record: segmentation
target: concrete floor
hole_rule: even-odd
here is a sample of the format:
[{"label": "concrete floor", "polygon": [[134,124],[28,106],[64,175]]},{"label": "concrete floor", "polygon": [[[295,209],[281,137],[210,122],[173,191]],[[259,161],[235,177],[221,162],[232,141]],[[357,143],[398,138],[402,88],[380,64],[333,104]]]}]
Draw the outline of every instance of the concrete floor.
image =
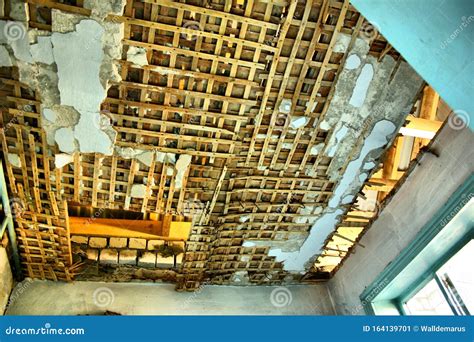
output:
[{"label": "concrete floor", "polygon": [[281,287],[243,286],[203,286],[198,292],[175,292],[173,284],[79,282],[69,283],[45,281],[32,281],[26,280],[16,286],[10,298],[10,303],[6,311],[6,315],[70,315],[101,314],[107,310],[126,315],[333,315],[334,311],[325,285],[317,285],[311,286],[305,285]]}]

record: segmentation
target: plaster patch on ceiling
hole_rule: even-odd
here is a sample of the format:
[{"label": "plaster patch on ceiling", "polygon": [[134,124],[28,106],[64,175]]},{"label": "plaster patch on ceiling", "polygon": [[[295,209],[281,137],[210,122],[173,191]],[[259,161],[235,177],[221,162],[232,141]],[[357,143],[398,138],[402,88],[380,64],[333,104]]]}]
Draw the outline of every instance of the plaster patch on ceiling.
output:
[{"label": "plaster patch on ceiling", "polygon": [[13,65],[9,54],[5,46],[0,45],[0,67],[10,67]]},{"label": "plaster patch on ceiling", "polygon": [[44,63],[49,65],[54,63],[54,58],[52,48],[51,37],[37,36],[37,43],[31,45],[31,52],[34,62]]},{"label": "plaster patch on ceiling", "polygon": [[69,127],[64,127],[66,128],[61,128],[55,131],[55,140],[59,147],[60,151],[67,153],[71,153],[75,151],[76,147],[73,129]]},{"label": "plaster patch on ceiling", "polygon": [[74,157],[72,155],[65,153],[55,154],[55,168],[61,168],[68,164],[73,162],[74,161]]},{"label": "plaster patch on ceiling", "polygon": [[14,167],[21,168],[22,164],[21,165],[21,160],[18,154],[10,153],[8,153],[7,156],[8,162]]},{"label": "plaster patch on ceiling", "polygon": [[181,189],[183,184],[185,174],[188,169],[192,159],[192,156],[187,154],[181,154],[178,159],[175,166],[176,170],[175,187],[175,189]]},{"label": "plaster patch on ceiling", "polygon": [[361,107],[365,101],[369,87],[374,75],[374,69],[371,64],[367,63],[363,67],[361,72],[356,81],[356,85],[355,86],[349,103],[355,107]]},{"label": "plaster patch on ceiling", "polygon": [[127,51],[127,61],[131,62],[136,65],[141,66],[149,65],[148,64],[148,62],[146,54],[147,53],[146,49],[141,47],[129,46],[128,50]]},{"label": "plaster patch on ceiling", "polygon": [[337,36],[336,41],[335,45],[334,43],[333,51],[336,52],[341,53],[345,53],[349,47],[352,36],[344,33],[339,33]]},{"label": "plaster patch on ceiling", "polygon": [[290,113],[291,109],[292,103],[291,99],[282,99],[282,100],[279,106],[279,112],[287,114]]},{"label": "plaster patch on ceiling", "polygon": [[360,65],[361,63],[361,59],[355,54],[351,54],[346,60],[344,67],[345,69],[352,70],[357,69]]},{"label": "plaster patch on ceiling", "polygon": [[[141,199],[145,198],[145,197],[147,193],[147,189],[146,185],[142,184],[133,184],[131,188],[130,197],[137,198],[141,198]],[[151,189],[149,189],[149,194],[151,194]]]},{"label": "plaster patch on ceiling", "polygon": [[353,194],[350,193],[351,189],[360,187],[358,176],[364,161],[371,151],[381,148],[388,143],[390,137],[395,131],[396,127],[391,121],[385,120],[381,120],[375,124],[374,128],[364,142],[363,146],[359,155],[356,159],[350,162],[345,172],[337,186],[329,202],[329,205],[324,212],[311,229],[309,237],[305,240],[299,252],[294,252],[290,253],[284,252],[280,249],[270,249],[269,256],[275,256],[277,261],[284,261],[284,269],[288,271],[293,271],[300,272],[305,270],[305,265],[323,246],[326,238],[335,228],[338,222],[338,216],[344,212],[340,207],[343,201],[342,198],[346,196],[352,196],[351,201],[353,200]]},{"label": "plaster patch on ceiling", "polygon": [[76,27],[76,31],[65,33],[52,33],[53,53],[58,69],[58,74],[59,80],[58,84],[60,95],[61,105],[67,105],[73,107],[81,113],[97,111],[106,94],[105,90],[101,85],[99,77],[100,66],[104,57],[104,53],[102,47],[102,37],[104,33],[104,29],[100,24],[93,20],[82,20]]},{"label": "plaster patch on ceiling", "polygon": [[305,126],[309,120],[309,118],[308,117],[304,117],[300,116],[302,117],[293,117],[291,118],[290,127],[293,129],[297,129],[301,128]]}]

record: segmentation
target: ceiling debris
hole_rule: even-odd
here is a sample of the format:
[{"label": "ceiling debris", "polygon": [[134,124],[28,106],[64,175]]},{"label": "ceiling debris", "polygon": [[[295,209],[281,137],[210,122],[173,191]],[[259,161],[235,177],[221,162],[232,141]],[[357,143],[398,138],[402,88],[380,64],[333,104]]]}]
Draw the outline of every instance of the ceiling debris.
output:
[{"label": "ceiling debris", "polygon": [[[271,284],[300,282],[308,271],[332,272],[337,265],[325,263],[335,234],[346,235],[341,229],[349,209],[357,205],[371,211],[374,197],[360,203],[360,190],[372,181],[388,148],[399,141],[398,130],[405,125],[404,135],[415,134],[429,117],[411,114],[409,126],[405,122],[424,82],[380,35],[369,40],[358,33],[364,20],[348,1],[262,2],[233,3],[219,0],[204,4],[200,1],[138,0],[109,1],[91,0],[72,2],[26,0],[14,1],[7,20],[0,20],[0,46],[2,125],[1,137],[10,191],[27,204],[24,219],[18,222],[19,240],[29,258],[42,252],[57,255],[51,268],[47,262],[29,263],[24,271],[31,277],[66,280],[91,277],[84,265],[96,265],[99,273],[93,276],[122,281],[135,277],[149,278],[151,269],[171,269],[178,290],[196,290],[204,282],[215,284]],[[49,241],[52,233],[62,237],[58,245],[40,250],[28,249],[25,240]],[[50,220],[51,230],[35,236],[32,228]],[[329,260],[341,263],[344,255]],[[124,268],[130,271],[127,277],[122,276]],[[122,223],[109,222],[111,216]]]}]

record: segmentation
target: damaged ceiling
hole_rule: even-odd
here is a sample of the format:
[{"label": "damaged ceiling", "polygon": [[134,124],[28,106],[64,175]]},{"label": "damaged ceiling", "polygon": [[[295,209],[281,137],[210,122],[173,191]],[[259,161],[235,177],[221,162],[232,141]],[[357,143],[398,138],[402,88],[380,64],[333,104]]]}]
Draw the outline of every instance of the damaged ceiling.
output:
[{"label": "damaged ceiling", "polygon": [[[184,1],[155,0],[11,1],[4,5],[0,29],[2,139],[10,196],[21,207],[15,218],[23,270],[30,277],[68,280],[81,277],[93,262],[115,267],[126,266],[132,276],[176,281],[178,290],[194,290],[204,282],[216,284],[262,284],[300,281],[310,273],[329,273],[336,269],[374,213],[351,213],[366,224],[347,224],[343,227],[359,231],[346,234],[340,227],[357,204],[361,189],[381,167],[380,161],[411,113],[424,82],[347,0],[269,1],[240,0]],[[137,223],[112,223],[123,228],[121,232],[98,220],[117,210],[140,213],[134,220],[163,222],[158,231],[130,228]],[[181,249],[171,261],[156,251],[166,244]],[[336,230],[339,238],[352,243],[342,251],[329,244]],[[94,217],[78,229],[72,216],[83,217],[84,210]],[[323,258],[339,252],[328,270]],[[148,273],[155,269],[163,270],[161,276]],[[184,234],[186,221],[192,223]]]}]

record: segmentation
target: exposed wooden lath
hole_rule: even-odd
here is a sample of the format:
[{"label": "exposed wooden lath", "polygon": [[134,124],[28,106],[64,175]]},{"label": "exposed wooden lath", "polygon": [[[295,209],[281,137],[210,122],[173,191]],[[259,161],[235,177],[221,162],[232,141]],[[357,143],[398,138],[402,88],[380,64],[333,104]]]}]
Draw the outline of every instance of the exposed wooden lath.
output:
[{"label": "exposed wooden lath", "polygon": [[[185,215],[186,202],[200,202],[204,210],[195,219],[181,270],[178,289],[196,289],[203,280],[221,285],[230,282],[235,272],[247,270],[251,284],[276,283],[288,277],[281,264],[268,254],[270,247],[242,247],[244,240],[287,241],[292,234],[306,235],[318,214],[301,210],[307,207],[326,207],[334,186],[325,173],[332,159],[310,153],[313,147],[327,141],[334,132],[317,129],[331,101],[337,76],[346,54],[333,50],[339,33],[358,36],[363,20],[347,0],[269,1],[206,1],[128,0],[123,16],[109,16],[106,20],[124,24],[123,55],[120,62],[122,82],[112,83],[101,110],[110,117],[117,132],[116,146],[179,155],[192,155],[192,162],[186,170],[181,188],[175,186],[176,171],[171,161],[145,163],[118,155],[110,156],[75,153],[73,164],[55,170],[53,156],[60,150],[47,144],[41,121],[40,99],[18,81],[15,74],[4,78],[7,108],[2,111],[3,127],[12,126],[5,133],[3,144],[4,154],[15,153],[22,157],[22,170],[7,168],[12,193],[19,194],[18,184],[23,187],[22,201],[32,197],[35,213],[61,217],[52,204],[66,201],[91,207],[140,211],[147,217],[151,214]],[[55,1],[29,0],[30,27],[51,30],[51,9],[89,16],[91,10],[83,9],[81,1],[64,4]],[[140,66],[127,61],[127,50],[131,47],[145,48],[148,65]],[[145,199],[131,197],[131,187],[137,183],[146,184]],[[298,128],[292,127],[292,117],[304,117],[306,124]],[[279,110],[283,100],[291,105],[288,111]],[[66,240],[61,248],[70,248]]]}]

